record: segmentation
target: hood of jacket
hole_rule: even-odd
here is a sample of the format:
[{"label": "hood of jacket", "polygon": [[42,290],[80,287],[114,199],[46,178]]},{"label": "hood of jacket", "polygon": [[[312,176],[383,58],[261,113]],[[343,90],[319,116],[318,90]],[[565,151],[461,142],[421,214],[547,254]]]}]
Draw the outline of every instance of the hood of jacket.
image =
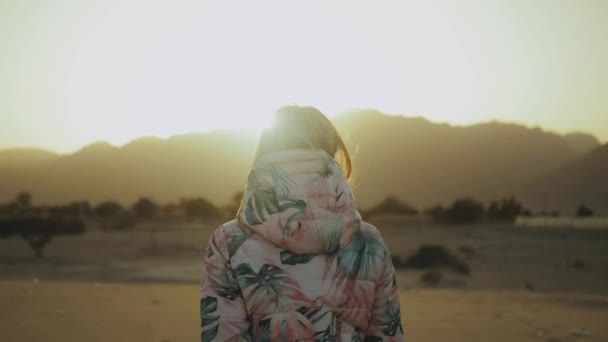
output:
[{"label": "hood of jacket", "polygon": [[262,239],[269,241],[282,248],[298,254],[308,254],[331,253],[346,246],[359,226],[361,217],[357,210],[352,191],[337,161],[323,150],[295,149],[274,152],[263,155],[255,164],[248,177],[247,186],[241,206],[237,214],[237,219],[241,228]]}]

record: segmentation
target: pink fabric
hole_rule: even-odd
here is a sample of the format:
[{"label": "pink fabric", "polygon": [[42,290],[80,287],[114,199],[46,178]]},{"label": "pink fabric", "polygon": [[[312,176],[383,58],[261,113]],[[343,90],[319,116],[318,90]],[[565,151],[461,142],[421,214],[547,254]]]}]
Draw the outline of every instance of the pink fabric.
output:
[{"label": "pink fabric", "polygon": [[205,259],[201,291],[201,341],[403,341],[398,287],[389,252],[377,229],[369,224],[361,221],[351,189],[336,161],[323,151],[309,150],[288,150],[265,155],[256,163],[249,176],[246,193],[236,219],[219,227],[210,238]]}]

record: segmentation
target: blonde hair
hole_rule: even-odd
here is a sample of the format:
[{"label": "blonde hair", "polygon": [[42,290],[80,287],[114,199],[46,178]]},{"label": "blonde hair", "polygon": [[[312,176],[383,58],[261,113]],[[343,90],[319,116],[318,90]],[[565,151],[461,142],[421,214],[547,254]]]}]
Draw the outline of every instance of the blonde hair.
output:
[{"label": "blonde hair", "polygon": [[350,179],[352,172],[352,166],[351,159],[343,140],[333,125],[326,116],[317,109],[308,105],[304,107],[292,105],[282,107],[275,112],[273,126],[265,130],[262,134],[259,141],[255,158],[256,162],[259,157],[266,153],[288,149],[319,149],[323,150],[338,161],[337,155],[340,155],[339,163],[347,179]]}]

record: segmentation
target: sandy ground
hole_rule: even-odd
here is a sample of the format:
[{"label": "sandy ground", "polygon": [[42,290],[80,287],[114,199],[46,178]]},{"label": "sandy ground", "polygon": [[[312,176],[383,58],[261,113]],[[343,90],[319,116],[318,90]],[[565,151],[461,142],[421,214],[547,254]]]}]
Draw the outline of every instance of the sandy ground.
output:
[{"label": "sandy ground", "polygon": [[[7,342],[20,341],[37,342],[62,341],[66,342],[97,341],[137,341],[158,342],[199,341],[198,285],[92,283],[88,282],[45,282],[1,281],[0,288],[0,341]],[[408,341],[580,341],[608,341],[608,297],[529,293],[520,291],[415,290],[402,291],[402,310]]]},{"label": "sandy ground", "polygon": [[[438,287],[472,290],[518,290],[532,287],[538,292],[608,295],[608,230],[558,229],[538,229],[509,226],[476,225],[470,226],[408,226],[378,222],[392,255],[404,260],[423,244],[439,244],[463,259],[472,269],[471,275],[463,277],[449,272],[443,272],[444,279]],[[80,236],[57,237],[45,250],[45,259],[36,259],[24,241],[18,238],[0,239],[0,280],[29,280],[36,278],[43,280],[109,282],[197,283],[200,279],[202,259],[207,241],[215,226],[196,224],[170,224],[143,225],[131,230],[118,232],[106,232],[93,229]],[[400,285],[405,289],[421,288],[419,270],[400,270]],[[474,250],[474,255],[465,255],[459,252],[463,246]],[[577,261],[583,267],[572,267]]]},{"label": "sandy ground", "polygon": [[[536,341],[555,342],[578,341],[608,341],[608,230],[593,230],[560,228],[542,229],[487,225],[465,226],[411,226],[381,221],[382,233],[393,255],[403,259],[414,252],[423,244],[440,244],[460,257],[472,268],[472,274],[465,276],[442,270],[442,281],[432,289],[419,282],[422,271],[400,269],[397,275],[402,292],[402,310],[408,341]],[[80,236],[59,237],[46,248],[44,259],[36,259],[23,240],[17,238],[0,239],[0,342],[142,341],[153,342],[199,341],[199,282],[205,245],[214,228],[213,224],[140,224],[136,229],[120,232],[106,232],[93,229]],[[470,255],[459,253],[464,246],[475,252]]]}]

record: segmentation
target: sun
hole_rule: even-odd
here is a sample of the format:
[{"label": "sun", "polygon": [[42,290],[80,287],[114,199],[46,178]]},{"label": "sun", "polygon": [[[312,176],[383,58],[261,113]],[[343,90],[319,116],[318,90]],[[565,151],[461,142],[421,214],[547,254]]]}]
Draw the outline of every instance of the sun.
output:
[{"label": "sun", "polygon": [[233,110],[227,110],[218,108],[205,113],[199,113],[183,114],[166,116],[164,120],[158,120],[154,126],[150,127],[150,133],[162,137],[168,137],[177,134],[196,132],[207,132],[221,130],[227,130],[236,131],[248,134],[258,134],[272,124],[272,115],[275,108],[269,108],[265,110],[251,110],[251,108],[245,108]]}]

